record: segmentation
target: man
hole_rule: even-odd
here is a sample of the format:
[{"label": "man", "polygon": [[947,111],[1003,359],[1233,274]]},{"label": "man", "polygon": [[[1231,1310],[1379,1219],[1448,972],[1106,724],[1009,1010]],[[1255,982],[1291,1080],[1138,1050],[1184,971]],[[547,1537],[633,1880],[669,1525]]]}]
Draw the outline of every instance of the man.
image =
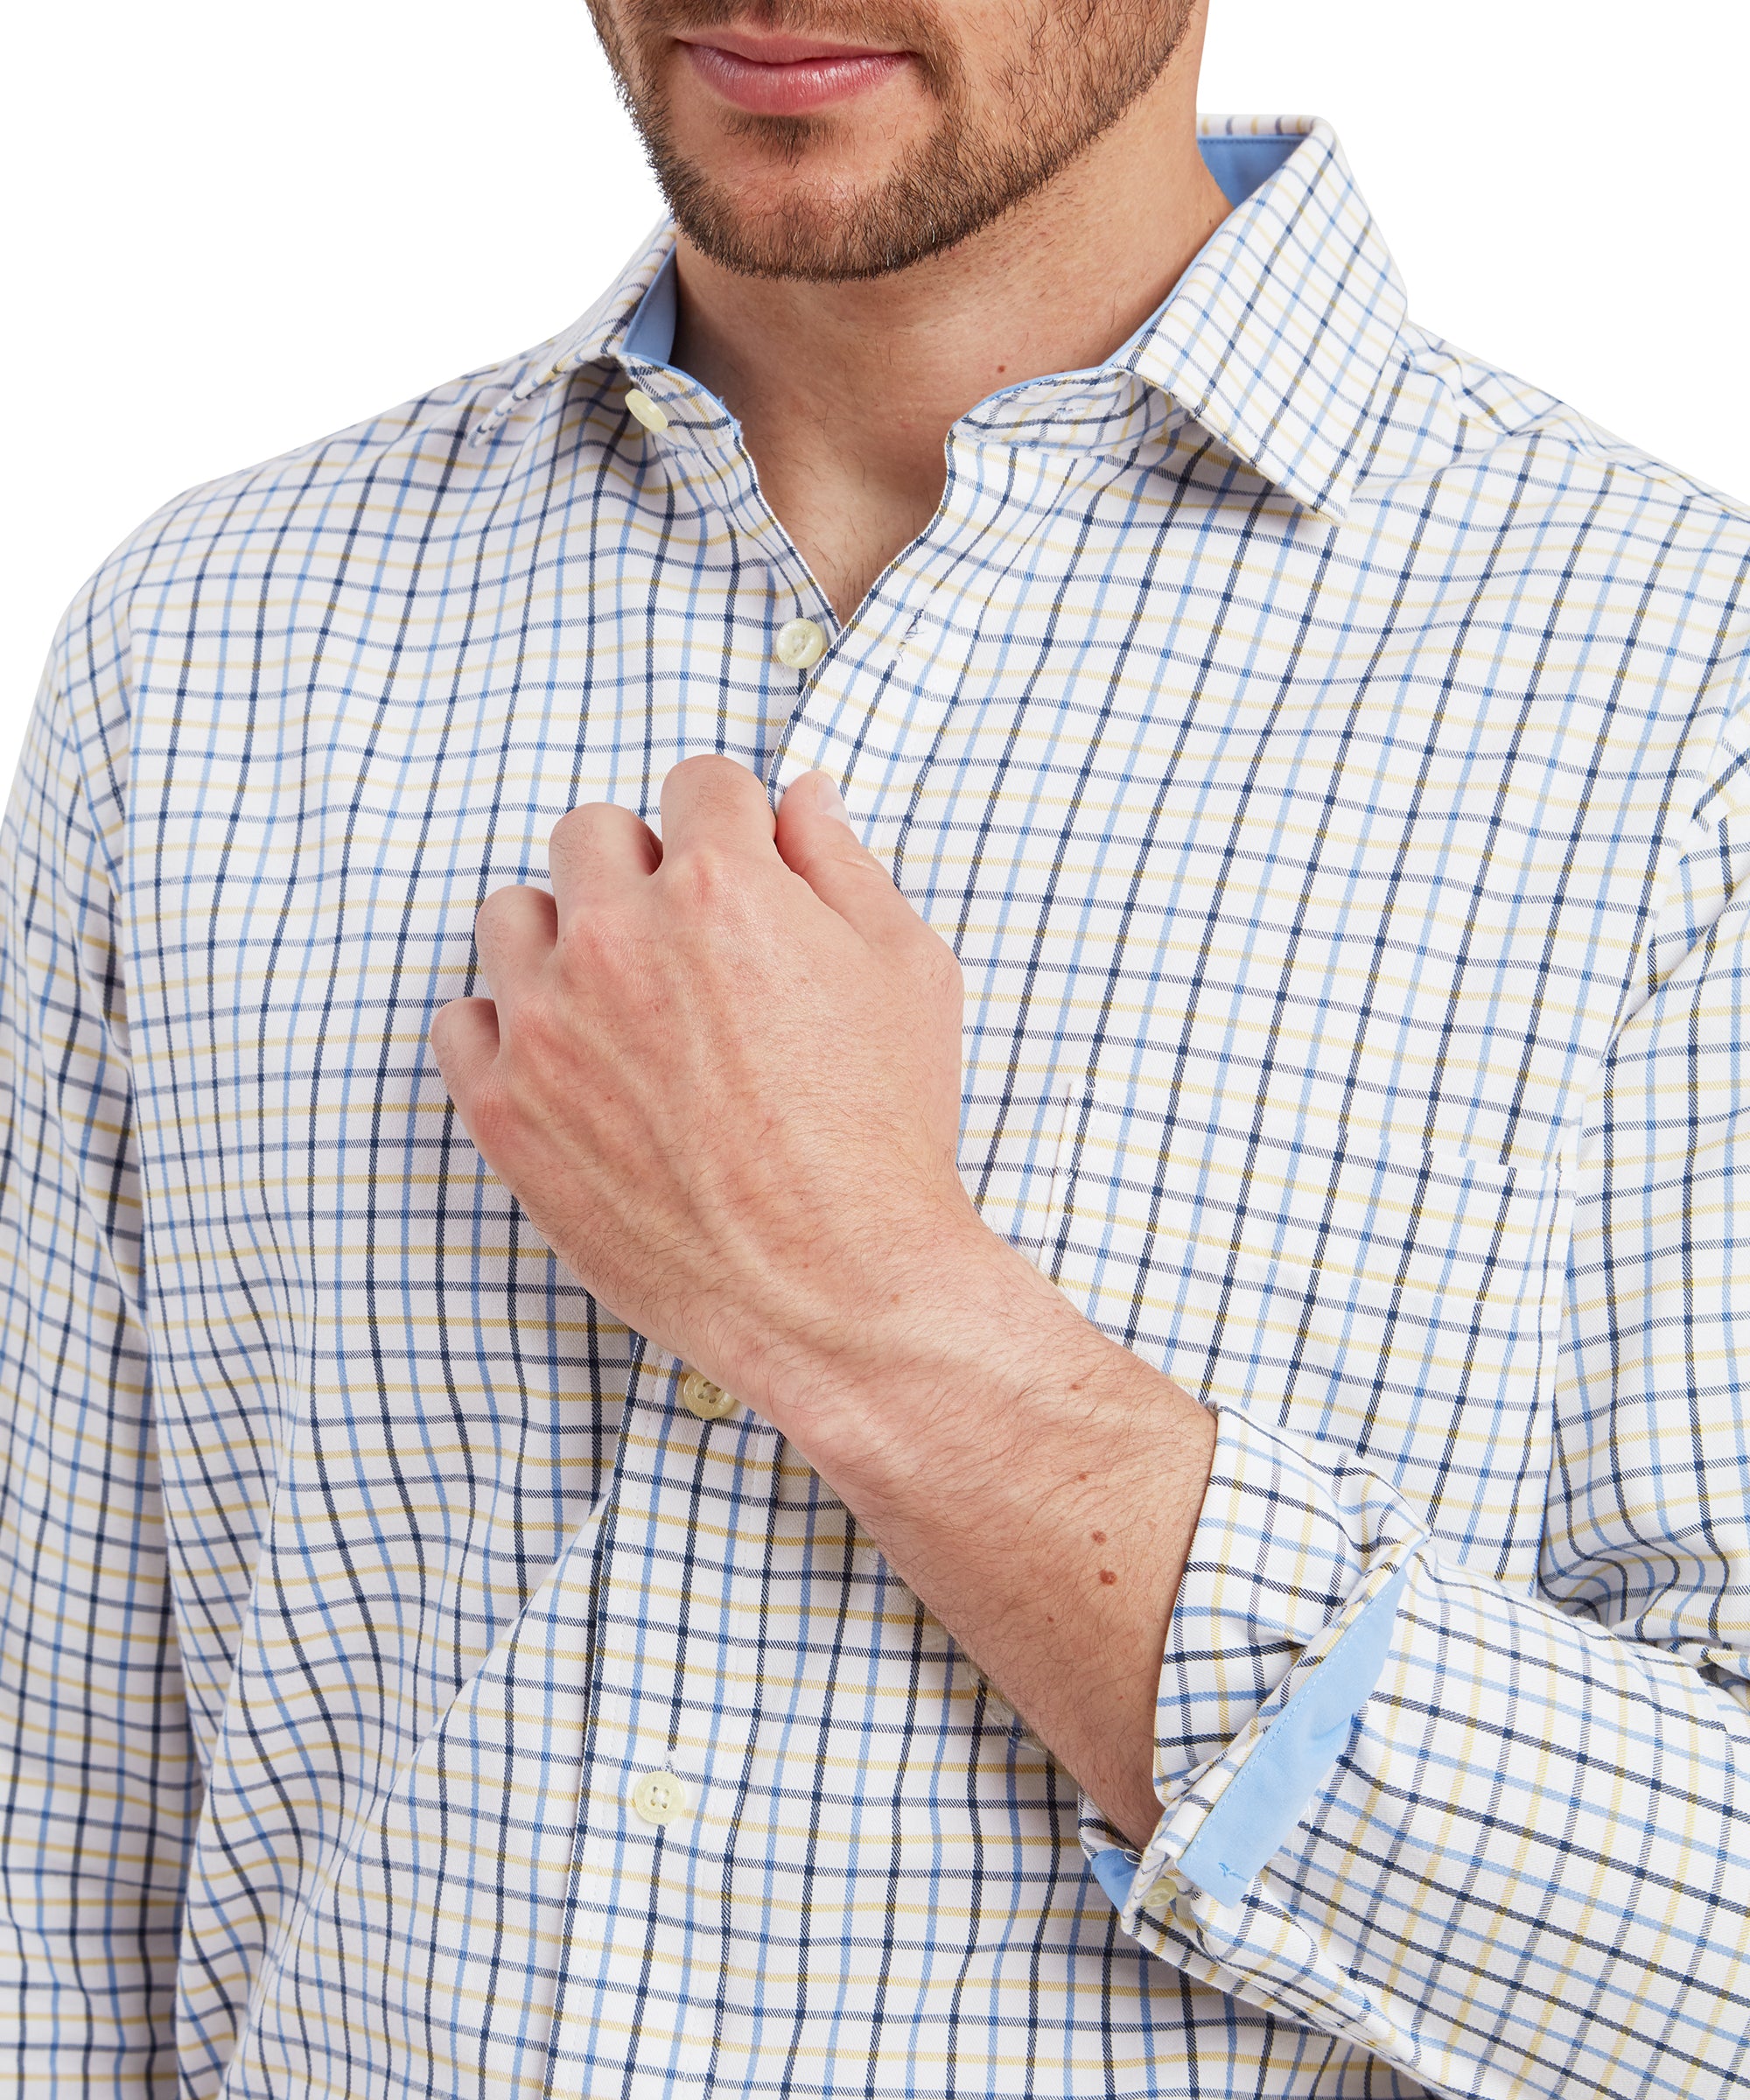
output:
[{"label": "man", "polygon": [[1750,819],[1750,520],[1418,328],[1333,138],[1318,124],[1195,124],[1198,5],[599,0],[598,24],[676,212],[598,306],[540,352],[170,505],[111,561],[66,621],[12,808],[7,942],[7,1886],[21,2091],[271,2095],[1727,2093],[1750,2076],[1750,1594],[1734,1194]]}]

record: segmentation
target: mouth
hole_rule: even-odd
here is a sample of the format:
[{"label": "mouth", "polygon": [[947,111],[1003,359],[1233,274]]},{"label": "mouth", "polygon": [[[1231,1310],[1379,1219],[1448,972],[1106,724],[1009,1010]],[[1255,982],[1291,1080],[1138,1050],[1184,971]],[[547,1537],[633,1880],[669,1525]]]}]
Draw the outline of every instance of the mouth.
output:
[{"label": "mouth", "polygon": [[676,38],[693,69],[707,86],[738,109],[755,115],[786,116],[802,115],[864,94],[887,83],[912,63],[912,53],[828,39],[764,33],[743,26],[682,32]]}]

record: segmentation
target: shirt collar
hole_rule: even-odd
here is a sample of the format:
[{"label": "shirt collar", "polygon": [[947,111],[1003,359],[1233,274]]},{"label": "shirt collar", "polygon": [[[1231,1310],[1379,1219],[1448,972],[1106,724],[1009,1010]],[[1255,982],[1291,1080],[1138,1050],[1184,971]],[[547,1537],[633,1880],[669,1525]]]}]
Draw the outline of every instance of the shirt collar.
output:
[{"label": "shirt collar", "polygon": [[1153,317],[1118,355],[1270,482],[1312,509],[1342,516],[1364,456],[1373,396],[1398,339],[1405,312],[1403,283],[1330,128],[1318,120],[1206,119],[1205,144],[1232,141],[1240,153],[1273,137],[1298,137],[1291,153],[1229,213]]},{"label": "shirt collar", "polygon": [[[1203,158],[1234,207],[1151,318],[1096,372],[1026,382],[1002,396],[1020,409],[1050,388],[1087,389],[1096,379],[1126,373],[1169,400],[1274,486],[1311,509],[1341,518],[1364,452],[1372,398],[1404,318],[1404,287],[1331,129],[1318,119],[1211,117],[1200,124]],[[616,362],[634,377],[667,365],[674,327],[673,225],[659,226],[607,291],[568,330],[499,377],[508,388],[475,428],[481,440],[533,396],[583,364]],[[1096,416],[1088,427],[1110,428]]]}]

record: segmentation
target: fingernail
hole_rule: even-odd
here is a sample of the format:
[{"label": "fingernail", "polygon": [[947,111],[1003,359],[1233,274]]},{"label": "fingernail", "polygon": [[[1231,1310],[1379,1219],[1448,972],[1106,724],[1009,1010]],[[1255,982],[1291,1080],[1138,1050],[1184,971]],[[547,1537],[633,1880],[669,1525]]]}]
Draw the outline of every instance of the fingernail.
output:
[{"label": "fingernail", "polygon": [[830,776],[822,773],[817,774],[816,802],[820,815],[851,828],[848,811],[836,785]]}]

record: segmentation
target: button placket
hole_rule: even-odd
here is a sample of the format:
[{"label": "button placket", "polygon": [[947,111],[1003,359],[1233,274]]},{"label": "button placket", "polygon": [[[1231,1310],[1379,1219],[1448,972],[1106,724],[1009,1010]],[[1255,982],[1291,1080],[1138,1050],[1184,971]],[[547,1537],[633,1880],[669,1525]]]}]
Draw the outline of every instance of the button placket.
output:
[{"label": "button placket", "polygon": [[[591,1699],[594,1757],[583,1800],[573,1863],[582,1965],[568,1971],[556,1999],[551,2059],[564,2073],[579,2072],[594,2063],[592,1976],[609,1970],[634,1978],[647,1970],[688,1984],[654,1994],[636,2048],[637,2062],[694,2064],[701,2076],[711,2060],[718,1942],[705,1893],[720,1888],[733,1820],[715,1792],[740,1768],[739,1717],[727,1712],[702,1626],[727,1611],[732,1639],[751,1637],[761,1600],[757,1578],[767,1532],[762,1508],[777,1487],[760,1479],[762,1457],[775,1468],[782,1440],[701,1373],[655,1351],[647,1354],[628,1394],[594,1607],[597,1670]],[[686,1407],[682,1390],[690,1379],[710,1414]],[[733,1435],[710,1428],[718,1413],[737,1412]],[[709,1512],[742,1510],[725,1534]]]},{"label": "button placket", "polygon": [[[969,556],[993,530],[998,534],[1012,499],[1006,479],[992,486],[976,470],[979,435],[950,436],[948,474],[941,505],[926,529],[882,576],[875,590],[831,641],[824,666],[804,690],[774,755],[767,778],[774,796],[803,772],[819,767],[840,780],[858,830],[872,850],[886,856],[945,718],[958,696],[957,652],[942,658],[945,624],[940,604],[952,609],[966,601]],[[865,818],[858,778],[880,783],[872,823]],[[1068,468],[1047,468],[1054,482],[1067,479]]]}]

